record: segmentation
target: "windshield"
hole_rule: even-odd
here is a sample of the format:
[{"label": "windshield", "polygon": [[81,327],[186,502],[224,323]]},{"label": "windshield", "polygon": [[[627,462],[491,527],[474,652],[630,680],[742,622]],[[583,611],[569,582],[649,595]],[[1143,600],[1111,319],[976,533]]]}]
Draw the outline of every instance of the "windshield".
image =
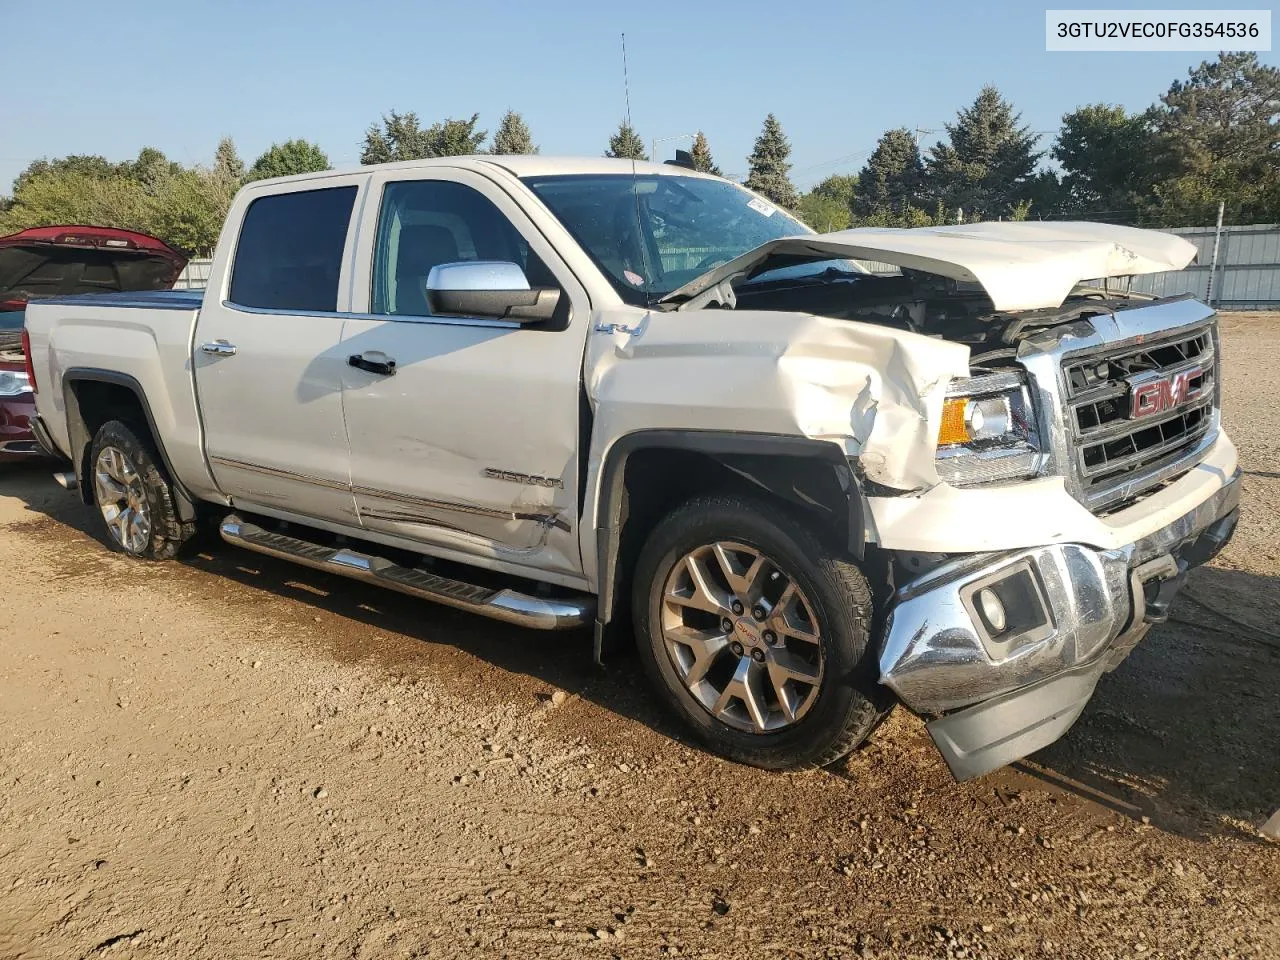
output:
[{"label": "windshield", "polygon": [[813,233],[810,229],[775,206],[729,181],[677,175],[600,174],[533,177],[524,181],[560,221],[607,276],[625,301],[639,306],[661,298],[709,270],[770,240]]},{"label": "windshield", "polygon": [[13,331],[23,329],[25,314],[25,309],[9,309],[7,304],[0,304],[0,331]]}]

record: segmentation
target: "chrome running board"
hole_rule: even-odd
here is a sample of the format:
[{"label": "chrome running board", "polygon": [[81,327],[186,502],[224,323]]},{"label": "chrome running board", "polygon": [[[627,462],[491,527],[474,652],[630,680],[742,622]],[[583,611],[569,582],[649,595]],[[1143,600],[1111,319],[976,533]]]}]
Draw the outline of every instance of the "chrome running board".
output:
[{"label": "chrome running board", "polygon": [[583,593],[558,598],[534,596],[505,588],[490,588],[399,565],[384,558],[368,555],[344,547],[334,548],[263,529],[232,513],[220,525],[220,535],[228,543],[306,566],[528,628],[547,630],[569,629],[584,626],[593,620],[595,609],[595,599]]}]

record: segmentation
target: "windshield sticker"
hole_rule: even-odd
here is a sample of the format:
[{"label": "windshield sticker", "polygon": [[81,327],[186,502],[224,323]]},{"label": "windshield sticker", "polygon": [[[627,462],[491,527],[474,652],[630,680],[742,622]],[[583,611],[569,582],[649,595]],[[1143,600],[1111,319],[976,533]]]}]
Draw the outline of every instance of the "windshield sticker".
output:
[{"label": "windshield sticker", "polygon": [[644,278],[641,276],[629,270],[624,270],[623,273],[625,279],[633,285],[640,286],[644,284]]},{"label": "windshield sticker", "polygon": [[765,217],[770,217],[777,211],[776,207],[759,198],[753,198],[746,204],[751,208]]}]

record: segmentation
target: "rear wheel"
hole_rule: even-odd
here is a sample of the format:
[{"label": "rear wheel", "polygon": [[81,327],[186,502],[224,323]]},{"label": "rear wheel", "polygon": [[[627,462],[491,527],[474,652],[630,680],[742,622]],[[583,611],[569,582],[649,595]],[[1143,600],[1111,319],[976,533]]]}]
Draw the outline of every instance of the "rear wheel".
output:
[{"label": "rear wheel", "polygon": [[823,765],[840,758],[864,740],[892,702],[878,682],[869,637],[872,607],[868,583],[856,566],[833,554],[804,524],[766,502],[730,497],[706,497],[689,501],[658,524],[639,556],[633,590],[637,633],[645,668],[680,716],[709,748],[734,760],[770,769]]},{"label": "rear wheel", "polygon": [[181,521],[177,512],[172,484],[146,430],[118,419],[103,424],[95,436],[90,453],[89,477],[95,501],[112,544],[129,555],[147,559],[167,559],[175,556],[180,546],[194,534],[194,524]]}]

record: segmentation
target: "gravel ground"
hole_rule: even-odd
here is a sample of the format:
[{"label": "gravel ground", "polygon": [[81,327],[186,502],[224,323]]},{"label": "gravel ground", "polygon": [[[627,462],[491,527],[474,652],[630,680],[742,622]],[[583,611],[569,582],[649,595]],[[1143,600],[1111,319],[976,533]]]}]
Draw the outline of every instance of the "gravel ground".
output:
[{"label": "gravel ground", "polygon": [[1280,373],[1280,315],[1241,315],[1225,321],[1225,417],[1243,457],[1247,517],[1225,555],[1194,575],[1174,614],[1102,686],[1066,739],[1018,765],[964,785],[953,784],[918,720],[898,710],[865,748],[831,770],[783,776],[730,765],[681,742],[641,683],[633,656],[593,670],[589,636],[527,633],[222,546],[167,565],[139,565],[103,549],[92,514],[35,468],[4,468],[0,478],[0,560],[7,574],[7,615],[0,631],[0,957],[211,958],[242,957],[1271,957],[1280,956],[1280,849],[1256,830],[1280,805],[1280,589]]}]

